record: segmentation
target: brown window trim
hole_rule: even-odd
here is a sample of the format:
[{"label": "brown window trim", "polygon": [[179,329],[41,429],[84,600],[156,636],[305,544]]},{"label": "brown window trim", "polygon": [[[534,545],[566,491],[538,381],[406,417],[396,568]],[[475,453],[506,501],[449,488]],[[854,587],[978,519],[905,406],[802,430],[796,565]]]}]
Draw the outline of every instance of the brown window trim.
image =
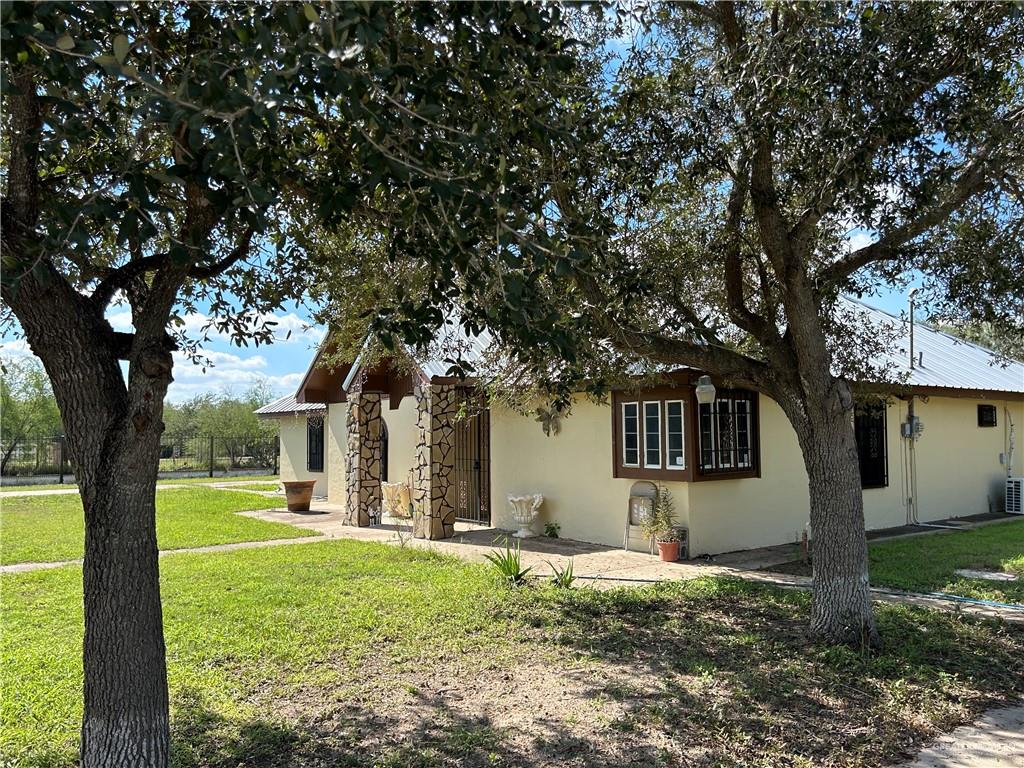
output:
[{"label": "brown window trim", "polygon": [[[722,397],[748,397],[751,404],[751,451],[752,467],[743,469],[702,471],[695,455],[694,472],[694,482],[699,482],[736,479],[761,478],[760,426],[760,395],[757,391],[731,388],[725,388],[716,386],[716,399]],[[699,438],[697,431],[697,426],[699,422],[699,407],[694,398],[691,421],[694,428],[693,438],[695,449]]]},{"label": "brown window trim", "polygon": [[[732,471],[701,472],[698,467],[697,442],[698,405],[692,386],[671,387],[667,386],[643,389],[638,391],[621,390],[612,392],[612,473],[615,478],[669,482],[701,482],[733,479],[756,478],[761,476],[759,393],[745,390],[719,389],[720,395],[751,395],[751,436],[752,468]],[[668,458],[667,441],[668,435],[665,402],[678,400],[683,402],[684,423],[683,432],[685,469],[644,468],[646,442],[643,438],[643,402],[659,401],[661,405],[661,455],[663,464]],[[638,422],[641,428],[638,437],[639,466],[625,466],[623,462],[623,443],[621,405],[635,401],[638,406]]]}]

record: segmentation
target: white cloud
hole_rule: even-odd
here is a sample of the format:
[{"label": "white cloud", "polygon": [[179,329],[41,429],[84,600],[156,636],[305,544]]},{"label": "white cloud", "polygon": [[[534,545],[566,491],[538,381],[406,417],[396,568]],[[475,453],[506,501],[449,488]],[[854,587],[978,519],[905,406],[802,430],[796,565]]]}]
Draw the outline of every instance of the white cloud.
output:
[{"label": "white cloud", "polygon": [[871,234],[863,230],[857,230],[851,233],[848,233],[846,239],[851,252],[871,244],[876,240]]},{"label": "white cloud", "polygon": [[226,390],[231,390],[239,394],[257,382],[266,381],[276,393],[283,394],[294,390],[301,381],[303,373],[292,373],[280,375],[269,375],[268,362],[261,354],[247,357],[225,352],[206,352],[202,355],[210,361],[209,365],[194,363],[183,352],[175,352],[173,373],[174,379],[168,390],[168,400],[181,401],[206,392]]},{"label": "white cloud", "polygon": [[[295,313],[282,314],[268,313],[249,313],[246,318],[248,326],[253,329],[266,325],[272,326],[274,335],[273,344],[304,343],[310,347],[318,346],[325,334],[322,329],[310,325]],[[211,341],[231,342],[231,335],[219,330],[211,324],[211,317],[199,312],[183,315],[180,327],[190,338],[201,338],[205,336]]]},{"label": "white cloud", "polygon": [[33,352],[25,339],[12,339],[10,340],[3,340],[0,344],[0,357],[11,359],[18,359],[33,356]]}]

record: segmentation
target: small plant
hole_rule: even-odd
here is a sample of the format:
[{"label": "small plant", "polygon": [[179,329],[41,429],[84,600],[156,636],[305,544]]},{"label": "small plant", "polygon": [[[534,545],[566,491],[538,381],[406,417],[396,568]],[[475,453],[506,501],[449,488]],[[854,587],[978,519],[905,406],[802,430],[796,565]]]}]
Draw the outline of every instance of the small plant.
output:
[{"label": "small plant", "polygon": [[547,522],[545,525],[544,534],[546,537],[553,538],[559,538],[560,526],[557,522]]},{"label": "small plant", "polygon": [[668,542],[677,541],[675,505],[671,492],[665,486],[659,486],[651,510],[645,515],[641,525],[642,531],[645,537],[661,542]]},{"label": "small plant", "polygon": [[489,561],[499,577],[510,587],[515,587],[524,583],[528,574],[533,569],[530,567],[522,568],[520,545],[517,541],[514,549],[509,546],[506,539],[505,550],[486,554],[485,558]]},{"label": "small plant", "polygon": [[560,569],[548,560],[548,564],[552,571],[551,584],[557,588],[566,589],[570,589],[575,581],[575,577],[573,571],[573,562],[570,558],[566,565]]}]

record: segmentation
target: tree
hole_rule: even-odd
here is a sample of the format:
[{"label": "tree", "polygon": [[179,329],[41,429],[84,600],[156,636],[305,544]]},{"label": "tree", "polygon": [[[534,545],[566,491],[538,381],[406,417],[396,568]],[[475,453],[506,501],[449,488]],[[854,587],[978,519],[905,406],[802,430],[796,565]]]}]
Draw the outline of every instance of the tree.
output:
[{"label": "tree", "polygon": [[[516,190],[516,205],[536,215],[543,203],[529,147],[554,135],[571,135],[558,73],[572,66],[557,7],[507,4],[221,3],[15,3],[3,5],[2,297],[49,376],[61,413],[85,511],[83,766],[161,766],[167,763],[169,728],[154,508],[164,397],[172,376],[172,349],[194,350],[199,339],[184,336],[180,316],[204,300],[217,326],[242,343],[269,341],[274,330],[264,314],[301,294],[309,265],[285,238],[286,227],[302,218],[333,226],[368,221],[390,233],[392,248],[465,255],[495,223],[494,194],[504,184]],[[130,306],[134,332],[116,333],[104,317],[112,301]]]},{"label": "tree", "polygon": [[[496,334],[505,355],[563,410],[580,390],[599,395],[624,371],[692,367],[768,394],[782,407],[796,433],[807,470],[815,544],[812,631],[828,641],[875,644],[879,641],[871,607],[861,488],[852,420],[857,382],[867,378],[869,353],[885,341],[867,336],[855,317],[838,309],[840,292],[861,293],[923,273],[933,302],[1007,328],[1021,328],[1024,269],[1021,201],[1024,25],[1014,4],[768,3],[655,3],[641,18],[622,10],[611,29],[583,28],[595,45],[575,50],[587,60],[572,73],[591,72],[587,90],[574,103],[579,114],[604,126],[597,138],[564,155],[556,145],[545,157],[548,202],[543,219],[527,220],[511,215],[479,258],[460,264],[457,281],[433,279],[428,265],[410,260],[406,271],[427,275],[424,304],[457,308],[467,329],[486,326]],[[405,331],[384,314],[374,325],[386,344]],[[637,29],[632,45],[616,56],[626,28]],[[844,234],[867,235],[860,247],[848,247]]]},{"label": "tree", "polygon": [[0,440],[2,451],[0,458],[0,472],[6,472],[10,458],[28,437],[54,437],[59,435],[61,426],[58,408],[44,370],[37,362],[27,359],[3,361],[0,373]]}]

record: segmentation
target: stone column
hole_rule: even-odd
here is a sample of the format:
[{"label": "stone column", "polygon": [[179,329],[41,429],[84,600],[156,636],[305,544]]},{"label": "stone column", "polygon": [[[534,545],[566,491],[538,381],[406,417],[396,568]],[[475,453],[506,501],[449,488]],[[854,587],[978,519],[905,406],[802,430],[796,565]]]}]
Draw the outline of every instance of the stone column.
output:
[{"label": "stone column", "polygon": [[351,392],[348,400],[346,458],[346,503],[345,524],[367,527],[374,520],[380,520],[382,501],[380,479],[382,454],[381,427],[381,395],[373,393]]},{"label": "stone column", "polygon": [[417,405],[417,428],[418,436],[416,462],[413,472],[413,501],[415,512],[414,535],[419,538],[439,539],[453,536],[455,523],[454,450],[455,429],[453,423],[459,409],[459,403],[455,387],[447,385],[420,385],[413,390]]}]

